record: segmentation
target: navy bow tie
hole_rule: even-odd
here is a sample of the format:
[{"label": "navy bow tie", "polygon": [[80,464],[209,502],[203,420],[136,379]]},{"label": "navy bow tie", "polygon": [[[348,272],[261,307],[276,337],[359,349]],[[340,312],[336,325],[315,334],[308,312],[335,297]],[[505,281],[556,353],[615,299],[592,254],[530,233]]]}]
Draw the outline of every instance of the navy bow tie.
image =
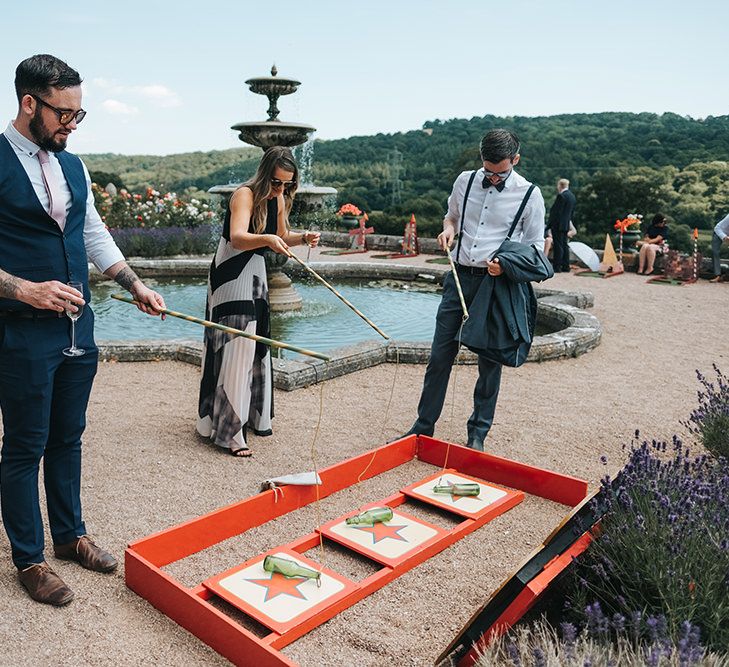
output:
[{"label": "navy bow tie", "polygon": [[489,187],[495,187],[500,193],[504,189],[505,185],[505,180],[500,181],[497,185],[490,182],[489,178],[485,176],[483,180],[482,187],[485,189]]}]

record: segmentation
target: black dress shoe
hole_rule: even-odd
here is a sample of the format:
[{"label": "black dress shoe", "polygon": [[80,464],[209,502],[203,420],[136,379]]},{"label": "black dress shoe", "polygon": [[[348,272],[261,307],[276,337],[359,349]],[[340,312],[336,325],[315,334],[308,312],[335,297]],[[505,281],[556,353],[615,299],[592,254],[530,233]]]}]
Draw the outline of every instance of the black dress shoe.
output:
[{"label": "black dress shoe", "polygon": [[73,600],[75,594],[50,567],[45,561],[19,570],[18,575],[20,581],[26,589],[32,599],[42,603],[57,606],[64,606]]}]

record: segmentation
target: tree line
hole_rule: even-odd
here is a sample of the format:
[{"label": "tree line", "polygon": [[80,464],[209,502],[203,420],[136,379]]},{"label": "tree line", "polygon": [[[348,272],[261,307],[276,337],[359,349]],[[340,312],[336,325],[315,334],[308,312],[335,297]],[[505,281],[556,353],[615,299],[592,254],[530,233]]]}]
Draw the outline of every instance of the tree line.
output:
[{"label": "tree line", "polygon": [[[675,227],[708,229],[729,210],[729,115],[696,119],[672,114],[606,112],[538,117],[505,117],[489,116],[426,122],[421,130],[314,142],[313,182],[338,188],[338,204],[350,202],[367,211],[375,211],[384,224],[389,218],[399,220],[413,212],[426,222],[440,223],[453,180],[460,171],[479,167],[478,145],[482,134],[495,127],[513,128],[523,142],[519,172],[541,187],[548,207],[553,200],[557,178],[568,178],[579,202],[574,222],[582,234],[596,236],[609,230],[615,220],[635,211],[648,218],[660,210]],[[158,190],[201,193],[216,184],[243,181],[253,173],[260,157],[260,149],[245,147],[235,149],[161,156],[85,155],[88,168],[136,192],[150,186]]]}]

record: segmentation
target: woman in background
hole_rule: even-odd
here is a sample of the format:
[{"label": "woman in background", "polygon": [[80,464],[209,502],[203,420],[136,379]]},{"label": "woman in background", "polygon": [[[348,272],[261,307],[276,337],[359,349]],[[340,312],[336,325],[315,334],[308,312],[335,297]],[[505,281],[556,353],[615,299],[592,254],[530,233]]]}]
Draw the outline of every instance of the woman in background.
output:
[{"label": "woman in background", "polygon": [[657,254],[662,254],[667,247],[668,230],[666,218],[663,214],[658,213],[653,218],[642,240],[638,242],[639,248],[639,261],[638,274],[650,275],[653,271],[655,258]]},{"label": "woman in background", "polygon": [[[289,148],[273,147],[266,150],[254,176],[235,191],[228,204],[221,238],[209,272],[206,319],[264,337],[270,337],[270,318],[264,253],[266,249],[287,255],[289,246],[300,244],[317,245],[320,234],[315,232],[295,233],[289,230],[288,218],[298,183],[298,169]],[[246,438],[248,427],[258,436],[272,435],[273,387],[270,347],[251,340],[207,327],[204,338],[203,367],[199,399],[198,432],[235,456],[246,457],[252,455]]]}]

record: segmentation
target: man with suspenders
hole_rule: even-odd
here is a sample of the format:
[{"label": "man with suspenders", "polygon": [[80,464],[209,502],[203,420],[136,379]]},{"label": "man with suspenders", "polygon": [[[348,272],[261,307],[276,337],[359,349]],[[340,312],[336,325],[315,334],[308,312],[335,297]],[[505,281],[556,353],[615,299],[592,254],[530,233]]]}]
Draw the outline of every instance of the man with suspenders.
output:
[{"label": "man with suspenders", "polygon": [[[455,181],[448,203],[448,209],[438,241],[441,247],[449,252],[455,236],[459,235],[458,243],[452,254],[468,310],[478,311],[480,304],[478,295],[485,293],[485,281],[504,281],[503,269],[498,257],[494,257],[507,237],[526,245],[542,247],[545,216],[545,206],[541,191],[513,170],[520,160],[520,143],[514,132],[496,128],[485,135],[479,145],[483,167],[474,172],[463,171]],[[450,373],[461,342],[463,313],[453,274],[448,274],[444,282],[442,300],[437,314],[435,331],[418,410],[418,418],[408,433],[432,436],[443,407]],[[500,385],[502,363],[479,353],[479,375],[474,391],[473,411],[467,423],[467,446],[483,452],[485,438],[492,424]],[[471,312],[471,319],[481,324],[499,310],[489,310],[489,314]],[[489,326],[499,328],[503,324],[490,322]],[[511,327],[513,323],[503,323],[504,330]]]}]

